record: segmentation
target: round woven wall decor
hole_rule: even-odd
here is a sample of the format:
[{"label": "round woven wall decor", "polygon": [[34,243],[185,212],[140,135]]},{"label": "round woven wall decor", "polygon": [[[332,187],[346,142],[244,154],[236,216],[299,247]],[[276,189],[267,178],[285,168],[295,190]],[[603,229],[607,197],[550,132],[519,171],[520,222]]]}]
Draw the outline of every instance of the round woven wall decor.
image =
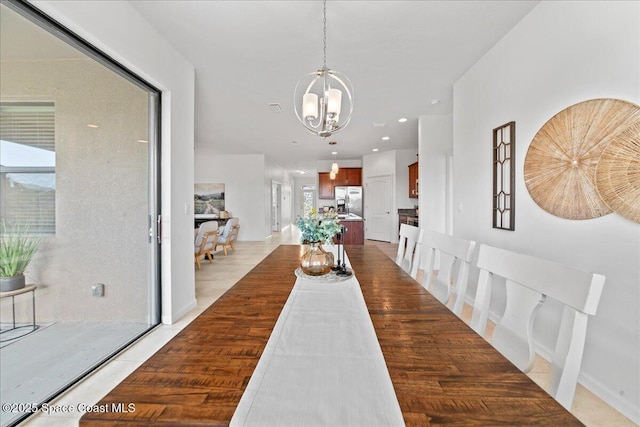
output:
[{"label": "round woven wall decor", "polygon": [[640,224],[640,123],[635,123],[613,139],[601,155],[596,170],[596,185],[602,199],[610,208],[620,215],[635,222]]},{"label": "round woven wall decor", "polygon": [[640,122],[640,107],[628,102],[614,99],[595,99],[578,103],[559,112],[543,125],[534,137],[527,151],[524,167],[524,178],[527,189],[534,201],[544,210],[556,216],[568,219],[587,219],[599,217],[611,213],[612,209],[601,199],[596,187],[595,173],[598,161],[602,153],[612,140],[632,125]]}]

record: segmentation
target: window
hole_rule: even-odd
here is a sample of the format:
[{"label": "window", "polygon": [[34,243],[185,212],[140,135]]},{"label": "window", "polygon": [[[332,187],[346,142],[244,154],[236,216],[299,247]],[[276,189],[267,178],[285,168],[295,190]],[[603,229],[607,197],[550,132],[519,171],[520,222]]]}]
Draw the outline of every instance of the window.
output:
[{"label": "window", "polygon": [[54,104],[45,102],[2,102],[0,107],[0,219],[9,223],[26,223],[32,232],[39,234],[55,234],[55,117]]}]

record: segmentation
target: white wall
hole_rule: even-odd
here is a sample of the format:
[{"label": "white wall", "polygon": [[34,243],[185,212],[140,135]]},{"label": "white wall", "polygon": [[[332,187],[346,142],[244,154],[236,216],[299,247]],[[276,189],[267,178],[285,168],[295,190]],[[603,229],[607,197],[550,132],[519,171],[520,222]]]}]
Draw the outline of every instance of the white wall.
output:
[{"label": "white wall", "polygon": [[[527,148],[538,129],[557,112],[578,102],[599,97],[619,98],[640,104],[640,2],[615,2],[580,1],[576,2],[541,2],[454,85],[454,233],[459,236],[549,259],[581,269],[606,275],[606,282],[597,315],[590,319],[580,382],[640,424],[640,319],[638,305],[640,301],[640,226],[615,214],[591,220],[573,221],[558,218],[544,211],[535,204],[527,192],[523,178],[523,166]],[[492,129],[512,120],[516,121],[516,198],[515,231],[493,230],[491,221],[492,157]],[[553,338],[550,333],[559,316],[557,305],[545,303],[534,334],[541,345],[548,348]],[[492,305],[495,314],[501,314],[502,307],[499,303]],[[471,283],[470,296],[475,293],[475,284]]]},{"label": "white wall", "polygon": [[[265,221],[270,221],[270,204],[266,205],[265,190],[265,156],[261,154],[243,155],[221,155],[210,149],[197,148],[195,158],[195,170],[194,175],[196,183],[225,183],[225,209],[230,212],[232,216],[239,218],[241,227],[238,236],[238,241],[262,241],[272,232],[265,230]],[[270,196],[271,188],[269,183],[269,198]],[[265,215],[268,208],[269,216]]]},{"label": "white wall", "polygon": [[420,226],[425,229],[429,229],[441,232],[447,232],[448,228],[449,205],[447,195],[447,190],[450,184],[448,178],[448,158],[453,153],[452,116],[448,115],[427,115],[419,117],[419,154],[420,158],[419,173],[420,212],[419,216]]},{"label": "white wall", "polygon": [[185,205],[192,206],[193,190],[194,95],[194,68],[137,13],[128,2],[108,2],[80,1],[64,2],[49,0],[36,0],[31,3],[150,83],[162,90],[162,214],[163,218],[162,265],[162,322],[171,324],[196,306],[195,291],[195,277],[191,252],[193,245],[193,213],[185,209]]},{"label": "white wall", "polygon": [[[362,167],[362,159],[347,159],[343,160],[336,160],[340,168],[357,168]],[[316,163],[316,168],[318,172],[330,172],[334,160],[318,160]]]}]

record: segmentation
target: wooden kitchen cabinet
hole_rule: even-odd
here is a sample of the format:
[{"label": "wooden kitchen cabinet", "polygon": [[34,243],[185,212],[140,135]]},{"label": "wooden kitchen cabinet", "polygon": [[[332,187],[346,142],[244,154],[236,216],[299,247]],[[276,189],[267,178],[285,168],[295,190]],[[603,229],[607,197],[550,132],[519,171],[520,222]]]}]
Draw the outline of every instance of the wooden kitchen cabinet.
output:
[{"label": "wooden kitchen cabinet", "polygon": [[326,172],[319,172],[319,199],[334,199],[334,181],[330,179],[330,173]]},{"label": "wooden kitchen cabinet", "polygon": [[344,168],[345,172],[346,182],[344,185],[355,186],[362,186],[362,168]]},{"label": "wooden kitchen cabinet", "polygon": [[334,186],[358,186],[362,185],[362,168],[340,168],[335,180],[334,181]]},{"label": "wooden kitchen cabinet", "polygon": [[364,220],[348,220],[346,221],[341,221],[341,225],[345,226],[346,231],[343,239],[343,244],[348,245],[364,245]]},{"label": "wooden kitchen cabinet", "polygon": [[419,169],[419,162],[416,162],[408,166],[409,170],[409,198],[419,198],[419,177],[418,173]]},{"label": "wooden kitchen cabinet", "polygon": [[334,199],[334,186],[362,186],[362,168],[340,168],[335,180],[330,180],[330,172],[319,172],[319,199]]}]

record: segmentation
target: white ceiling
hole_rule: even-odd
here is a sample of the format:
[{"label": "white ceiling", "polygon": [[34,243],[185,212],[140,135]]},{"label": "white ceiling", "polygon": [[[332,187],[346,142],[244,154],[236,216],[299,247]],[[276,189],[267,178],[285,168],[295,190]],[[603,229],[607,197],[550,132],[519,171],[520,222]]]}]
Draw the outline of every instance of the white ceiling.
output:
[{"label": "white ceiling", "polygon": [[[359,159],[374,148],[385,150],[418,147],[418,116],[428,114],[446,114],[452,111],[452,84],[536,5],[538,1],[473,0],[469,1],[402,1],[346,1],[328,0],[327,5],[327,66],[346,74],[353,83],[355,104],[351,122],[346,128],[326,140],[309,132],[297,121],[293,108],[293,92],[299,77],[322,67],[322,1],[131,0],[131,5],[196,68],[195,112],[195,145],[230,154],[265,153],[286,169],[316,171],[318,160],[329,160],[333,149],[338,150],[338,160]],[[283,112],[275,113],[269,108],[270,103],[280,103]],[[335,148],[328,146],[329,139],[337,141]],[[397,123],[400,117],[409,118],[405,124]],[[390,141],[381,141],[382,136],[390,136]],[[433,106],[432,99],[441,101]],[[374,127],[374,123],[387,126]]]}]

